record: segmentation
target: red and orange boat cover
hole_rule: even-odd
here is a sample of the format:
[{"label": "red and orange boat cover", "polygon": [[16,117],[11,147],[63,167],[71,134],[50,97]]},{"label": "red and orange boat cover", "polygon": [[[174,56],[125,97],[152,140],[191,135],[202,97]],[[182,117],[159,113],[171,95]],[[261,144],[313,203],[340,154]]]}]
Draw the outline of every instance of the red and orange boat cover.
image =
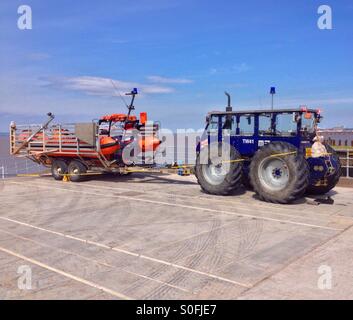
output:
[{"label": "red and orange boat cover", "polygon": [[[101,120],[107,121],[120,122],[118,121],[122,122],[126,120],[127,119],[127,115],[125,114],[110,114],[112,115],[107,115],[102,117]],[[137,120],[136,116],[132,115],[130,115],[128,119],[130,121],[135,121]]]}]

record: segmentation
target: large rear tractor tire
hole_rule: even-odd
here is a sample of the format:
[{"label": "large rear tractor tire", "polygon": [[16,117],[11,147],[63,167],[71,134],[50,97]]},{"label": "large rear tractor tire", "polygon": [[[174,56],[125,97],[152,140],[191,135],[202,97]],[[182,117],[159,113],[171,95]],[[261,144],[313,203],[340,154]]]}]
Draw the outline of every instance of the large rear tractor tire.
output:
[{"label": "large rear tractor tire", "polygon": [[244,187],[248,190],[253,190],[253,186],[252,186],[249,174],[244,174],[244,173],[243,171],[242,178],[242,183]]},{"label": "large rear tractor tire", "polygon": [[68,172],[70,181],[74,182],[78,182],[83,180],[85,176],[84,176],[87,171],[87,167],[81,162],[76,160],[72,160],[74,161],[71,161],[68,167]]},{"label": "large rear tractor tire", "polygon": [[[195,174],[200,185],[203,191],[209,194],[220,195],[229,195],[242,185],[242,162],[241,157],[234,147],[228,145],[228,146],[223,145],[221,155],[215,154],[216,155],[208,154],[208,148],[206,148],[197,156],[195,170]],[[213,149],[217,150],[217,146]]]},{"label": "large rear tractor tire", "polygon": [[58,180],[62,180],[65,174],[67,174],[68,170],[68,166],[66,162],[64,160],[60,159],[55,159],[52,163],[51,168],[51,172],[54,179],[60,181]]},{"label": "large rear tractor tire", "polygon": [[287,204],[301,197],[306,191],[309,181],[309,170],[308,165],[303,155],[297,153],[297,148],[290,143],[282,142],[274,142],[266,145],[257,151],[251,162],[250,169],[250,175],[251,183],[255,191],[261,200],[269,202]]},{"label": "large rear tractor tire", "polygon": [[314,184],[309,185],[307,189],[307,193],[313,195],[320,195],[324,194],[328,192],[335,187],[339,180],[341,176],[341,163],[338,155],[336,151],[329,145],[325,143],[326,144],[324,144],[328,153],[330,153],[332,158],[334,158],[334,161],[338,163],[338,170],[333,174],[327,177],[327,184],[325,185],[319,185],[317,186]]}]

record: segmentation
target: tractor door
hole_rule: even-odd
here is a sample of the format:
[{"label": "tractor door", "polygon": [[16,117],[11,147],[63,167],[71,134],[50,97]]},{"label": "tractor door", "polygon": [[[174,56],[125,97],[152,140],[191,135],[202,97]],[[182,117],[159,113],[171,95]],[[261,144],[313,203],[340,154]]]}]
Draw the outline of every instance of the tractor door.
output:
[{"label": "tractor door", "polygon": [[222,115],[220,118],[220,126],[221,124],[220,131],[220,138],[221,136],[220,142],[225,142],[236,147],[234,143],[234,139],[232,139],[236,134],[237,123],[236,120],[236,116],[235,116],[231,114],[225,114],[227,115]]},{"label": "tractor door", "polygon": [[258,115],[258,139],[257,144],[258,148],[260,148],[265,145],[273,141],[274,141],[276,134],[275,117],[273,113],[264,113]]},{"label": "tractor door", "polygon": [[209,145],[215,142],[220,142],[222,138],[221,137],[221,116],[219,115],[212,115],[210,118],[209,123],[207,129],[208,143]]},{"label": "tractor door", "polygon": [[[235,116],[229,115],[220,115],[212,115],[209,120],[208,125],[206,130],[208,138],[208,143],[209,145],[216,142],[221,143],[226,142],[235,146],[235,144],[232,144],[232,136],[234,136],[236,131],[236,120]],[[201,138],[201,142],[205,139]]]},{"label": "tractor door", "polygon": [[297,114],[292,112],[275,112],[273,113],[267,112],[258,115],[258,147],[260,148],[265,145],[271,142],[277,141],[281,141],[290,143],[299,148],[300,146],[300,140],[298,136],[298,129]]},{"label": "tractor door", "polygon": [[252,114],[242,114],[237,116],[237,126],[235,131],[236,135],[232,138],[233,140],[233,144],[242,156],[251,156],[257,151],[254,135],[255,137],[255,116]]}]

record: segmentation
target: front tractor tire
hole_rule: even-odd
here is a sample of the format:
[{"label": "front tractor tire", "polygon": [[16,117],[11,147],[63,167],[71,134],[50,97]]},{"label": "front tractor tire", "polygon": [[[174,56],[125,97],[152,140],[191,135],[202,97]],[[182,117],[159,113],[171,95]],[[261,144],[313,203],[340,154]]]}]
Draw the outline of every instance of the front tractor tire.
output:
[{"label": "front tractor tire", "polygon": [[52,163],[51,168],[51,172],[54,179],[60,181],[58,180],[62,180],[65,174],[67,174],[68,170],[68,166],[66,162],[64,160],[60,159],[55,159]]},{"label": "front tractor tire", "polygon": [[[230,146],[226,147],[223,145],[221,156],[208,154],[208,148],[206,148],[200,152],[197,156],[195,170],[195,175],[202,189],[206,193],[216,195],[229,195],[242,185],[242,162],[241,157],[234,147]],[[214,149],[218,149],[217,145]]]},{"label": "front tractor tire", "polygon": [[325,143],[324,145],[325,145],[327,151],[330,155],[331,158],[338,164],[338,168],[337,169],[333,174],[328,176],[326,179],[326,183],[327,184],[323,185],[310,184],[307,189],[307,193],[311,195],[320,195],[328,193],[329,191],[335,187],[339,180],[341,176],[341,163],[338,155],[336,151],[329,145]]},{"label": "front tractor tire", "polygon": [[71,161],[68,167],[68,172],[70,181],[74,182],[78,182],[83,180],[85,175],[87,171],[87,167],[81,162],[76,160],[72,160],[74,161]]},{"label": "front tractor tire", "polygon": [[261,200],[269,202],[285,204],[290,203],[299,198],[305,193],[309,182],[309,170],[308,165],[303,155],[297,153],[297,148],[291,144],[284,142],[274,142],[264,146],[258,150],[252,159],[250,166],[250,177],[251,183],[255,191]]}]

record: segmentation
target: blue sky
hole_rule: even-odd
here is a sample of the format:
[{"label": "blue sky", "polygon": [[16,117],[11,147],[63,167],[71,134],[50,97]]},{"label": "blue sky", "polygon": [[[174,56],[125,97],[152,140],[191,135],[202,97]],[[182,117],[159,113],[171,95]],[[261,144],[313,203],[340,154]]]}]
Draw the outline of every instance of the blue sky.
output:
[{"label": "blue sky", "polygon": [[[113,79],[122,92],[133,86],[140,88],[141,93],[136,102],[137,111],[147,111],[154,120],[161,120],[163,128],[201,128],[207,111],[225,108],[224,89],[232,94],[234,107],[244,109],[270,107],[269,86],[276,86],[275,107],[295,107],[302,105],[322,108],[325,119],[323,125],[327,127],[342,125],[353,128],[353,0],[310,1],[268,0],[229,1],[173,0],[112,1],[24,0],[1,0],[0,8],[0,131],[6,131],[11,120],[19,122],[39,122],[49,110],[57,114],[57,122],[89,121],[103,114],[125,111],[120,98],[116,97],[109,79]],[[30,5],[33,13],[33,30],[19,30],[17,26],[17,7],[22,4]],[[317,28],[318,7],[323,4],[331,5],[333,13],[333,30],[321,30]]]}]

